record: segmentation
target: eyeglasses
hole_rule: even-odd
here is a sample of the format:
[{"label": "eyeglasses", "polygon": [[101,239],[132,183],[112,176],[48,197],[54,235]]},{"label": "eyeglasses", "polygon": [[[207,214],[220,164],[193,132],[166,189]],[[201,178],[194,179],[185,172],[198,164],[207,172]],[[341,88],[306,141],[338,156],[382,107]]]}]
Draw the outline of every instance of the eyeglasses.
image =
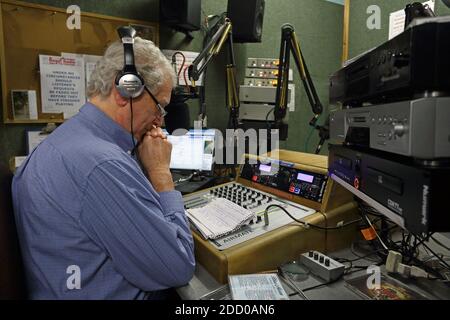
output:
[{"label": "eyeglasses", "polygon": [[154,101],[158,110],[160,118],[164,118],[168,113],[161,105],[156,98],[150,91],[146,86],[144,88],[145,90],[151,97]]}]

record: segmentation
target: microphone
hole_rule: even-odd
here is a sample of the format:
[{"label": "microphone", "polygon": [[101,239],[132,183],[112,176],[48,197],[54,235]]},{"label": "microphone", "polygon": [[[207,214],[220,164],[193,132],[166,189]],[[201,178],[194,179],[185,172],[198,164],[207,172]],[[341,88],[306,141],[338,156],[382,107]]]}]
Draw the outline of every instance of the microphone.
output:
[{"label": "microphone", "polygon": [[319,136],[320,140],[316,148],[315,153],[315,154],[319,154],[322,148],[322,147],[326,140],[330,139],[330,117],[328,116],[324,124],[322,125],[315,125],[315,129],[319,131]]},{"label": "microphone", "polygon": [[185,103],[186,99],[181,95],[177,94],[175,89],[172,93],[171,102],[164,108],[168,113],[165,118],[165,127],[169,134],[170,134],[177,129],[184,129],[189,130],[191,125],[190,124],[190,117],[189,108],[186,102]]}]

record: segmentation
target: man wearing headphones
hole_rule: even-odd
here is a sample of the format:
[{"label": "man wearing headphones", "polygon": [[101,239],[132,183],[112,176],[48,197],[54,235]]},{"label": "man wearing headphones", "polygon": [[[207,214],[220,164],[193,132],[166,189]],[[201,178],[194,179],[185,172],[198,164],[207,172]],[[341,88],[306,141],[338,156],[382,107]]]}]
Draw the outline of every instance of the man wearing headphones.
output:
[{"label": "man wearing headphones", "polygon": [[118,30],[122,41],[110,45],[92,73],[87,91],[89,100],[76,115],[57,129],[36,148],[16,173],[13,183],[14,208],[30,298],[37,299],[152,299],[163,298],[167,288],[185,285],[192,277],[195,265],[193,242],[180,193],[175,191],[169,169],[171,146],[160,128],[175,80],[175,75],[169,62],[152,42],[134,37],[134,29],[126,27]]}]

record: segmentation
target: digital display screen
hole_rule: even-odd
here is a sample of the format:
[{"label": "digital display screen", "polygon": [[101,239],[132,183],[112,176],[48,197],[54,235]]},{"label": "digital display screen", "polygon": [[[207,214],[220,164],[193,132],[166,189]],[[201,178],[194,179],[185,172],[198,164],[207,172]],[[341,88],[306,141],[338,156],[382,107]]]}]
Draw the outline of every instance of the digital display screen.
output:
[{"label": "digital display screen", "polygon": [[270,173],[271,171],[271,165],[267,165],[261,164],[260,165],[259,167],[260,171]]},{"label": "digital display screen", "polygon": [[310,183],[312,183],[314,179],[314,176],[301,173],[299,173],[297,177],[298,180]]},{"label": "digital display screen", "polygon": [[214,160],[215,134],[215,129],[206,129],[204,130],[190,130],[182,135],[170,135],[165,132],[169,141],[172,145],[170,168],[178,170],[192,170],[211,171],[213,166]]}]

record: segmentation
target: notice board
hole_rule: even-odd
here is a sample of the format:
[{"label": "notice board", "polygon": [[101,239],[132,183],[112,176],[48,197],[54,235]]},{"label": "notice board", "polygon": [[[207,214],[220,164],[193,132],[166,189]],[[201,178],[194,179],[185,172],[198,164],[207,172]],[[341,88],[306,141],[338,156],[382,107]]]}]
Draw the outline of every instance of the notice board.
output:
[{"label": "notice board", "polygon": [[[117,28],[124,25],[131,25],[136,28],[140,36],[159,44],[159,23],[127,19],[91,13],[81,12],[80,17],[80,29],[68,29],[66,22],[72,13],[67,13],[66,9],[11,0],[0,0],[0,45],[3,123],[45,123],[52,122],[59,123],[64,121],[63,113],[43,113],[41,107],[39,61],[39,55],[52,55],[59,56],[62,52],[93,55],[102,55],[109,44],[118,40]],[[12,90],[36,91],[37,119],[15,119],[12,102]],[[15,95],[17,100],[17,91]]]}]

